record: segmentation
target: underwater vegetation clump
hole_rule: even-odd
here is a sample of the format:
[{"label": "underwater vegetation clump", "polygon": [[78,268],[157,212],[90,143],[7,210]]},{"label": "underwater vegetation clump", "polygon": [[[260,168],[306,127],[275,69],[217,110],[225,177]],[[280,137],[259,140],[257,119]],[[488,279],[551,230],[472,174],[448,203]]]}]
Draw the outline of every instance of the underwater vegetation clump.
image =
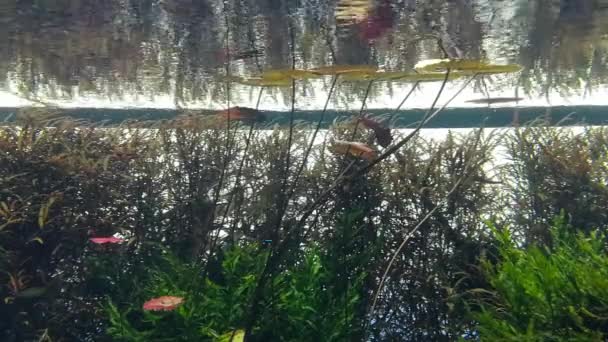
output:
[{"label": "underwater vegetation clump", "polygon": [[[268,133],[249,129],[248,123],[233,122],[229,132],[222,117],[189,116],[151,126],[134,123],[116,127],[94,127],[64,119],[47,122],[28,121],[2,128],[0,135],[0,178],[1,326],[2,339],[28,340],[45,336],[56,339],[145,341],[179,336],[183,340],[220,340],[229,334],[245,334],[250,319],[253,297],[261,297],[251,331],[254,340],[323,340],[382,339],[419,340],[427,335],[434,339],[461,337],[480,324],[479,316],[470,314],[477,306],[454,301],[454,295],[477,289],[493,290],[491,278],[478,272],[482,260],[501,260],[496,239],[483,223],[489,217],[499,225],[508,224],[518,246],[551,245],[551,220],[563,210],[574,232],[588,233],[595,229],[606,230],[608,197],[605,191],[608,131],[604,128],[590,128],[575,134],[571,129],[534,126],[495,132],[474,131],[465,135],[450,134],[440,142],[417,137],[365,174],[343,172],[350,163],[362,168],[370,162],[353,153],[331,152],[331,143],[343,141],[370,141],[370,148],[381,149],[374,144],[374,131],[358,130],[353,140],[352,130],[356,122],[346,121],[322,132],[325,143],[312,146],[307,166],[295,178],[308,147],[309,130],[294,129],[289,173],[285,161],[290,130],[280,127]],[[341,173],[347,176],[301,224],[304,212],[330,187]],[[273,272],[266,272],[265,287],[258,287],[268,262],[281,241],[286,241]],[[406,243],[387,273],[373,310],[369,311],[390,258],[408,235]],[[506,148],[509,159],[492,168],[495,146]],[[146,311],[143,304],[156,298],[169,311]],[[403,132],[391,132],[395,140],[403,139]],[[588,329],[595,337],[599,331],[591,325]],[[167,305],[163,296],[176,299]]]},{"label": "underwater vegetation clump", "polygon": [[[411,132],[392,131],[387,121],[365,115],[365,95],[360,113],[320,131],[323,116],[313,128],[294,123],[292,110],[289,126],[264,130],[265,116],[256,108],[234,106],[211,115],[184,115],[174,120],[151,123],[134,122],[112,127],[100,127],[59,117],[52,112],[22,113],[15,124],[0,129],[0,250],[2,254],[0,337],[13,340],[48,339],[146,341],[150,340],[235,341],[453,340],[475,331],[483,333],[476,307],[456,295],[492,290],[492,275],[480,272],[480,266],[500,263],[499,240],[484,224],[486,219],[511,226],[519,245],[550,245],[551,219],[564,210],[575,228],[584,233],[607,228],[608,197],[604,191],[607,129],[593,127],[575,135],[570,128],[550,128],[540,125],[490,133],[478,128],[466,134],[449,134],[442,140],[423,139],[419,130],[446,107],[437,104],[452,71],[468,73],[461,90],[480,74],[515,71],[513,66],[502,67],[468,60],[444,60],[424,64],[423,71],[440,72],[442,84],[431,108]],[[311,74],[332,76],[332,90],[340,77],[363,75],[372,87],[377,70],[363,66],[331,66],[308,70],[269,70],[258,79],[292,85]],[[506,149],[510,159],[493,166],[496,148]],[[260,85],[259,100],[266,86]]]},{"label": "underwater vegetation clump", "polygon": [[477,329],[483,341],[512,340],[523,340],[530,339],[548,341],[600,341],[605,339],[608,333],[608,325],[606,318],[608,311],[608,256],[606,252],[606,235],[597,231],[586,234],[577,231],[567,224],[564,216],[558,216],[550,229],[551,245],[533,244],[522,250],[517,247],[517,242],[508,228],[491,227],[497,240],[498,264],[483,258],[481,265],[490,285],[485,289],[473,289],[464,295],[472,297],[471,304],[477,307],[473,316],[478,323]]}]

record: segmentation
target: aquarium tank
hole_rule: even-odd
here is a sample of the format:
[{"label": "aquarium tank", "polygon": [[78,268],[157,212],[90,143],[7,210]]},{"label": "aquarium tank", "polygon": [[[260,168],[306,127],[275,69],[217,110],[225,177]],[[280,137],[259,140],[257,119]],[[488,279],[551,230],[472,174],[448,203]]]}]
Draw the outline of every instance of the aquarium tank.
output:
[{"label": "aquarium tank", "polygon": [[0,342],[204,341],[225,342],[412,341],[607,341],[608,329],[608,0],[0,0]]}]

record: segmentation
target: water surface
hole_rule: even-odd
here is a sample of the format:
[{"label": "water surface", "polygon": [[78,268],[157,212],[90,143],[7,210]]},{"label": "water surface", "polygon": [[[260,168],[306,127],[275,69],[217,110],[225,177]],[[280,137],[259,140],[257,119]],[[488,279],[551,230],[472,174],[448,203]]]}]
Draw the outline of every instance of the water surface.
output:
[{"label": "water surface", "polygon": [[[477,81],[454,102],[453,106],[466,106],[466,100],[487,96],[518,96],[526,98],[519,105],[596,105],[605,102],[601,97],[608,82],[608,0],[522,0],[508,1],[486,0],[421,1],[405,0],[225,0],[107,0],[7,1],[0,3],[0,84],[4,106],[25,104],[24,98],[36,98],[65,106],[173,108],[177,107],[222,108],[232,104],[255,106],[259,89],[226,82],[226,75],[254,76],[265,70],[281,68],[309,68],[332,64],[371,64],[388,71],[409,70],[421,59],[446,57],[485,58],[498,63],[518,63],[524,67],[519,74],[486,77]],[[299,109],[321,109],[332,79],[298,81],[296,102]],[[394,82],[384,82],[371,87],[368,108],[395,108],[411,85]],[[367,82],[340,83],[330,108],[351,109],[358,107],[367,87]],[[264,109],[285,110],[290,108],[291,88],[267,89],[259,106]],[[405,108],[429,106],[438,84],[429,84],[419,90]]]}]

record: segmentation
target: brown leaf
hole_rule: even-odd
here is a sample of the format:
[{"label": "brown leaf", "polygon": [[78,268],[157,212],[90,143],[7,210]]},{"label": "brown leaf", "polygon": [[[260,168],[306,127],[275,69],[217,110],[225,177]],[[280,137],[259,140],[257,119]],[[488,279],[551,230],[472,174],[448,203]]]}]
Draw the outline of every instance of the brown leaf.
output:
[{"label": "brown leaf", "polygon": [[217,115],[227,120],[238,120],[250,122],[257,122],[265,120],[264,115],[259,111],[255,109],[244,107],[232,107],[228,109],[218,112]]},{"label": "brown leaf", "polygon": [[364,117],[359,120],[366,128],[373,130],[376,139],[379,145],[385,148],[389,146],[393,139],[390,129],[384,126],[378,122],[374,120],[367,117]]},{"label": "brown leaf", "polygon": [[377,158],[376,152],[372,148],[365,144],[358,142],[350,142],[337,140],[329,149],[335,153],[344,154],[350,154],[356,157],[359,157],[369,161],[371,161]]}]

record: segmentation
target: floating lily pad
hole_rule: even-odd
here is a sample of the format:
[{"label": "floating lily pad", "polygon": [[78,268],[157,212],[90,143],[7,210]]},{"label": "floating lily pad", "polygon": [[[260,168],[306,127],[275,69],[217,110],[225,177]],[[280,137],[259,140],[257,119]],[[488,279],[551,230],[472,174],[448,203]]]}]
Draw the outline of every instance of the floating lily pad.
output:
[{"label": "floating lily pad", "polygon": [[43,287],[30,287],[17,293],[16,297],[21,298],[35,298],[43,296],[47,291],[47,288]]},{"label": "floating lily pad", "polygon": [[322,75],[331,75],[354,74],[361,74],[372,73],[376,72],[378,68],[376,66],[368,65],[335,65],[331,66],[325,66],[312,69],[309,71],[315,74]]},{"label": "floating lily pad", "polygon": [[374,4],[372,0],[340,0],[336,7],[335,16],[337,21],[357,21],[364,20],[372,9]]},{"label": "floating lily pad", "polygon": [[315,78],[319,77],[319,75],[307,70],[291,69],[276,69],[274,70],[267,70],[261,74],[261,79],[268,80],[281,81],[295,79],[306,79]]},{"label": "floating lily pad", "polygon": [[292,85],[292,78],[276,79],[253,78],[229,77],[225,78],[227,79],[240,84],[252,86],[273,87],[284,87]]},{"label": "floating lily pad", "polygon": [[430,60],[425,60],[416,64],[415,69],[416,70],[422,73],[435,72],[444,72],[449,69],[454,71],[467,72],[470,74],[493,74],[519,72],[522,68],[520,65],[515,64],[499,65],[480,60],[454,59],[434,59]]},{"label": "floating lily pad", "polygon": [[[445,79],[445,73],[423,73],[401,72],[374,72],[376,73],[356,74],[346,74],[342,76],[342,80],[350,82],[365,81],[390,81],[413,82],[424,82],[441,81]],[[451,72],[447,79],[452,80],[464,76],[469,75],[469,73],[455,72]]]}]

